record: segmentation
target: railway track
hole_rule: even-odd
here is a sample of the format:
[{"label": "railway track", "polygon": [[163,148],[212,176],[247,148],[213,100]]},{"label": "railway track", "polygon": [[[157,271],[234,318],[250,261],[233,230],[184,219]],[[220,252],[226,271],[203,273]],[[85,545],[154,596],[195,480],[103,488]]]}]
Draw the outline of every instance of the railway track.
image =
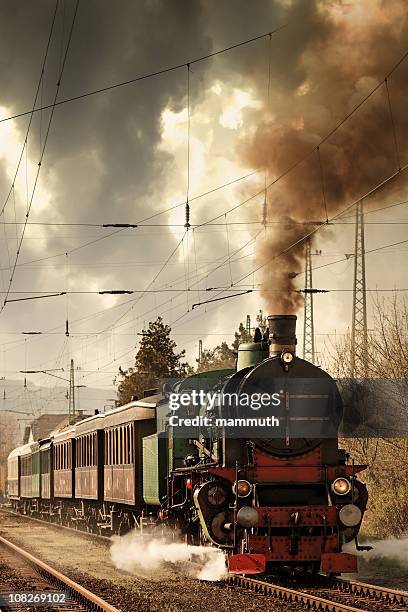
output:
[{"label": "railway track", "polygon": [[302,605],[307,609],[329,612],[361,612],[361,610],[372,611],[388,611],[395,612],[408,610],[408,592],[395,590],[368,584],[340,579],[328,580],[315,585],[299,586],[295,589],[287,586],[236,575],[228,577],[228,583],[233,586],[248,589],[256,593],[268,595],[277,600],[286,602],[289,606]]},{"label": "railway track", "polygon": [[106,536],[83,529],[79,527],[69,527],[69,526],[54,522],[41,518],[36,517],[26,514],[22,514],[11,509],[0,505],[0,513],[9,514],[16,517],[25,519],[31,521],[39,522],[41,524],[53,527],[71,532],[82,534],[98,540],[107,542],[111,542],[111,536]]},{"label": "railway track", "polygon": [[[243,588],[253,591],[254,593],[267,595],[278,601],[294,606],[300,606],[308,609],[332,612],[355,612],[363,610],[370,611],[386,611],[396,612],[403,611],[408,612],[408,592],[395,590],[375,585],[341,579],[327,580],[323,577],[315,583],[296,585],[279,584],[232,574],[227,580],[229,585]],[[84,530],[76,529],[30,516],[25,516],[3,507],[0,511],[57,528],[94,537],[99,540],[110,541],[108,537],[90,533]],[[63,609],[67,612],[71,609],[64,607]],[[116,610],[108,606],[107,610]]]},{"label": "railway track", "polygon": [[0,565],[1,587],[0,594],[5,602],[0,604],[2,612],[11,611],[16,612],[29,610],[32,604],[37,612],[44,610],[51,610],[69,612],[84,612],[90,610],[98,612],[119,612],[118,610],[95,594],[70,579],[5,538],[0,537]]}]

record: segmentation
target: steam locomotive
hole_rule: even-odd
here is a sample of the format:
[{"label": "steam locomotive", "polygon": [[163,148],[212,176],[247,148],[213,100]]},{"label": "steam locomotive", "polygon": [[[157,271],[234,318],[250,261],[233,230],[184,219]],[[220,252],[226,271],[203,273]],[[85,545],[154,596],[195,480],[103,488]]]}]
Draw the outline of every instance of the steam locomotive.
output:
[{"label": "steam locomotive", "polygon": [[[239,345],[236,369],[195,374],[181,381],[163,384],[160,392],[102,414],[97,414],[51,434],[48,438],[13,450],[8,459],[8,496],[15,510],[60,523],[108,534],[167,525],[191,544],[215,546],[225,551],[230,572],[249,574],[272,572],[281,569],[336,574],[356,571],[356,556],[342,551],[343,544],[357,539],[367,502],[367,489],[357,476],[367,466],[354,464],[338,445],[338,427],[342,417],[342,402],[334,380],[323,370],[296,356],[295,315],[268,317],[269,331],[263,335],[257,329],[253,342]],[[274,398],[273,409],[270,405],[242,406],[242,398]],[[188,399],[174,409],[174,399],[183,397]]]}]

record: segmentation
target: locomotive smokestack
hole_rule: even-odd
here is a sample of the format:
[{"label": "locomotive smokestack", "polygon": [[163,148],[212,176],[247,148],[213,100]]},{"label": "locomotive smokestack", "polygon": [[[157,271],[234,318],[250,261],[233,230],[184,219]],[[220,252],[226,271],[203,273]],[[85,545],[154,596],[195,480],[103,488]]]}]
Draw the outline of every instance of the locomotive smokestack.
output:
[{"label": "locomotive smokestack", "polygon": [[295,353],[297,341],[296,336],[296,322],[297,318],[296,315],[272,315],[268,317],[268,322],[270,333],[270,348],[269,353],[271,357],[285,350]]}]

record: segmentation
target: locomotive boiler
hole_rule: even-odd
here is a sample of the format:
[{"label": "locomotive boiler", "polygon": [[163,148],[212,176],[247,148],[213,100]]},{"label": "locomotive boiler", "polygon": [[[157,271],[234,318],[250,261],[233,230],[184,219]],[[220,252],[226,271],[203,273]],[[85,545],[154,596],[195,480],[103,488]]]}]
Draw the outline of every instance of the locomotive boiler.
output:
[{"label": "locomotive boiler", "polygon": [[[356,556],[342,551],[344,544],[357,538],[367,501],[367,489],[357,476],[366,466],[354,464],[338,445],[338,427],[342,417],[342,402],[335,382],[326,372],[296,355],[295,315],[269,316],[269,333],[255,332],[254,342],[239,345],[236,368],[195,374],[183,380],[162,384],[161,392],[81,421],[32,444],[14,450],[9,457],[8,491],[11,502],[17,510],[63,524],[71,524],[100,533],[123,533],[129,530],[166,525],[189,544],[212,546],[225,550],[229,572],[251,574],[280,570],[322,572],[333,574],[356,571]],[[175,411],[174,399],[186,398]]]}]

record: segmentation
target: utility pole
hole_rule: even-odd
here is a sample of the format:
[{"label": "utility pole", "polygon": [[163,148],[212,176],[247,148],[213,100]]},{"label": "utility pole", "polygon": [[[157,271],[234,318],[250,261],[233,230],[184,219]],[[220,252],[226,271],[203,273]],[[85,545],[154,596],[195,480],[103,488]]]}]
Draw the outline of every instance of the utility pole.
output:
[{"label": "utility pole", "polygon": [[352,325],[351,352],[351,375],[353,378],[358,377],[367,377],[368,346],[367,323],[366,292],[365,255],[364,228],[364,216],[363,201],[359,201],[356,206],[354,268],[353,302]]},{"label": "utility pole", "polygon": [[70,366],[70,378],[69,383],[70,381],[69,392],[69,404],[68,408],[69,416],[69,425],[75,421],[75,393],[74,370],[74,361],[75,360],[71,359]]},{"label": "utility pole", "polygon": [[304,324],[303,347],[303,359],[315,364],[314,324],[313,311],[313,294],[312,271],[311,248],[311,243],[310,239],[307,239],[305,247],[305,280],[304,303]]},{"label": "utility pole", "polygon": [[251,333],[251,318],[249,314],[247,314],[246,317],[246,331],[249,336]]}]

